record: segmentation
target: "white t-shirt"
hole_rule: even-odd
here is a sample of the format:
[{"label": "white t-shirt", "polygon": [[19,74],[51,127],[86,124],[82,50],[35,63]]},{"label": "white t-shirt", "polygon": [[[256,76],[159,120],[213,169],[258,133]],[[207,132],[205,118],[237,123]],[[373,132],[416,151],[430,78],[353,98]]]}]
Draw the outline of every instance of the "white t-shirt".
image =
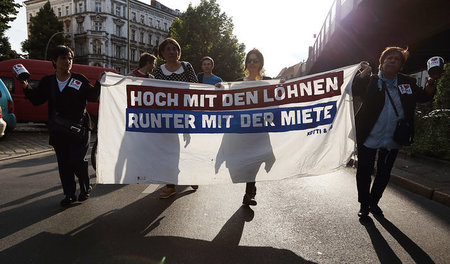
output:
[{"label": "white t-shirt", "polygon": [[60,92],[62,92],[64,88],[67,84],[70,79],[70,75],[65,81],[61,81],[57,78],[56,77],[58,85]]}]

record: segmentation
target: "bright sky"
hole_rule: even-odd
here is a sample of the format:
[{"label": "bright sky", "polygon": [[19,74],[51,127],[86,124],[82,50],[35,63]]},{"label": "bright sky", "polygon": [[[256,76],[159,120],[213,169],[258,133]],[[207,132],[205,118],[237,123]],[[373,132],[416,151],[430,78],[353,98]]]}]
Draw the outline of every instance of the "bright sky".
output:
[{"label": "bright sky", "polygon": [[[280,0],[272,1],[250,0],[217,0],[222,12],[233,19],[234,29],[233,34],[237,36],[239,42],[245,44],[247,52],[253,48],[257,48],[264,54],[266,75],[275,78],[284,67],[292,66],[308,58],[308,47],[314,44],[313,34],[318,34],[329,10],[334,0]],[[11,27],[6,33],[13,49],[22,54],[20,43],[26,39],[26,26],[25,7],[21,7],[16,20],[10,23]],[[194,6],[199,4],[201,0],[158,0],[170,8],[185,11],[190,3]],[[151,0],[139,0],[148,4]],[[23,3],[23,0],[15,0],[16,3]]]}]

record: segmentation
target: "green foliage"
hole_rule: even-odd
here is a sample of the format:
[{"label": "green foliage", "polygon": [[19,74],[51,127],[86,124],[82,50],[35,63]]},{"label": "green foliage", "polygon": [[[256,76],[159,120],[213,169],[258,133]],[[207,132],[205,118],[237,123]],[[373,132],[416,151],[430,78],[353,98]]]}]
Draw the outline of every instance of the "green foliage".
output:
[{"label": "green foliage", "polygon": [[0,3],[0,34],[3,34],[6,29],[10,28],[11,27],[7,24],[10,22],[16,19],[15,14],[16,16],[18,12],[18,8],[22,5],[15,3],[14,4],[14,0],[1,0]]},{"label": "green foliage", "polygon": [[[407,152],[430,156],[441,159],[450,160],[450,118],[446,117],[442,117],[424,118],[416,117],[415,124],[415,142],[412,146],[405,149]],[[432,105],[433,109],[425,107],[427,111],[422,113],[425,115],[430,111],[434,109],[446,109],[450,108],[450,64],[446,64],[444,75],[443,75],[438,82],[437,87],[437,91]],[[432,104],[426,104],[426,106],[430,106]]]},{"label": "green foliage", "polygon": [[176,18],[173,22],[170,29],[170,36],[178,41],[182,49],[181,59],[190,62],[193,66],[196,72],[201,72],[200,61],[203,56],[209,56],[213,58],[215,62],[215,68],[213,72],[224,80],[229,81],[233,81],[242,77],[243,67],[243,61],[245,54],[245,48],[244,44],[239,43],[236,37],[232,34],[234,26],[232,21],[225,13],[221,13],[220,7],[215,0],[202,0],[198,6],[194,7],[191,4],[186,11],[180,18]]},{"label": "green foliage", "polygon": [[49,2],[47,2],[39,11],[36,15],[30,19],[30,24],[29,35],[28,39],[22,42],[22,49],[24,52],[28,52],[30,59],[38,59],[47,60],[50,56],[51,50],[58,45],[67,44],[65,39],[64,34],[58,34],[53,37],[49,45],[47,54],[47,58],[44,58],[47,44],[53,34],[59,32],[63,32],[63,23],[58,20]]},{"label": "green foliage", "polygon": [[11,46],[7,37],[2,34],[0,34],[0,61],[6,60],[9,59],[20,58],[20,55],[15,52],[15,51],[11,49]]},{"label": "green foliage", "polygon": [[16,16],[18,12],[18,8],[20,8],[20,4],[14,3],[14,0],[1,0],[0,3],[0,61],[10,59],[17,58],[21,57],[15,51],[11,49],[11,44],[10,46],[9,39],[4,34],[6,30],[11,27],[7,24],[16,19],[15,14]]},{"label": "green foliage", "polygon": [[450,118],[445,117],[435,118],[427,118],[425,119],[417,117],[415,121],[415,135],[414,144],[411,146],[404,149],[410,153],[414,153],[428,156],[433,157],[440,159],[450,160],[450,140],[449,136],[450,128]]},{"label": "green foliage", "polygon": [[450,108],[450,64],[446,64],[445,66],[445,70],[443,75],[439,80],[437,86],[437,92],[434,99],[433,104],[434,109],[446,109]]}]

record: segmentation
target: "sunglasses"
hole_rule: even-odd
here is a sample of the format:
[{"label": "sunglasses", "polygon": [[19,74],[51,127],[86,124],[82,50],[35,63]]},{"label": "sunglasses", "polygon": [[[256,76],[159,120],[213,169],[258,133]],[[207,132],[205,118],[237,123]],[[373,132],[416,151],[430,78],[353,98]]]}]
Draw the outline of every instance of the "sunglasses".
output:
[{"label": "sunglasses", "polygon": [[259,60],[257,59],[248,59],[247,61],[248,65],[250,63],[254,63],[255,64],[259,63]]}]

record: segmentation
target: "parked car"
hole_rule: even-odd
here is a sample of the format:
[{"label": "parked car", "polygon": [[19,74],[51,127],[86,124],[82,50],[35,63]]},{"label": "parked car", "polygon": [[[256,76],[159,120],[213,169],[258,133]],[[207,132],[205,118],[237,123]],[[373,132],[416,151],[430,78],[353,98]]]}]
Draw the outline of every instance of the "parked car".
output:
[{"label": "parked car", "polygon": [[14,106],[14,102],[11,95],[2,80],[0,78],[0,105],[2,112],[3,119],[7,124],[7,130],[5,131],[9,132],[13,130],[16,126],[16,117],[14,113],[15,109]]},{"label": "parked car", "polygon": [[434,118],[442,118],[442,117],[446,118],[450,118],[450,109],[436,109],[429,112],[429,113],[422,117],[423,119]]},{"label": "parked car", "polygon": [[[25,98],[22,87],[13,74],[12,67],[17,64],[22,64],[27,69],[30,74],[29,84],[33,87],[37,86],[42,77],[56,73],[50,61],[26,59],[11,59],[11,60],[0,61],[0,79],[2,79],[11,94],[15,104],[15,112],[18,122],[27,122],[46,123],[48,120],[48,108],[47,103],[37,106],[33,106],[31,102]],[[112,72],[117,73],[115,69],[92,66],[76,64],[73,64],[72,69],[73,72],[83,74],[90,82],[93,85],[102,72]],[[87,105],[87,110],[93,119],[95,120],[98,115],[98,103],[89,102]]]},{"label": "parked car", "polygon": [[0,138],[2,138],[4,136],[7,125],[5,121],[3,120],[2,115],[2,111],[0,107]]}]

